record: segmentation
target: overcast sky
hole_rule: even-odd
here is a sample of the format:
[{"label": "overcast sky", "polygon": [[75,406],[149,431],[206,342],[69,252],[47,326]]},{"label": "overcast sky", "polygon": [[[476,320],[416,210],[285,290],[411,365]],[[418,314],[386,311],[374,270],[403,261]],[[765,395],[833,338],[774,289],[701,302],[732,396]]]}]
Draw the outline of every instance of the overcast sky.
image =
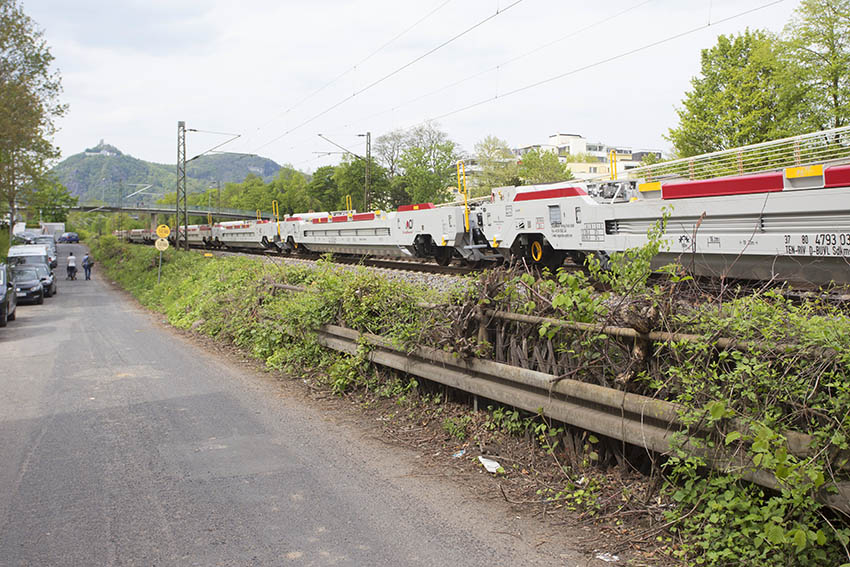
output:
[{"label": "overcast sky", "polygon": [[[717,35],[758,28],[780,32],[799,2],[791,0],[771,4],[770,0],[418,0],[203,0],[23,0],[26,13],[43,29],[64,85],[63,99],[70,107],[55,139],[65,158],[103,140],[136,157],[163,163],[175,163],[177,121],[184,120],[189,129],[239,133],[242,137],[221,149],[258,154],[305,171],[340,161],[340,155],[318,155],[338,149],[317,136],[318,132],[359,154],[365,152],[365,141],[356,134],[371,131],[373,142],[380,134],[434,120],[468,153],[486,135],[496,135],[515,147],[545,142],[551,133],[578,133],[593,141],[635,148],[670,150],[663,134],[678,122],[675,110],[699,69],[700,50],[714,45]],[[190,157],[226,140],[226,136],[189,132],[186,151]],[[722,20],[762,6],[768,6],[726,21]]]}]

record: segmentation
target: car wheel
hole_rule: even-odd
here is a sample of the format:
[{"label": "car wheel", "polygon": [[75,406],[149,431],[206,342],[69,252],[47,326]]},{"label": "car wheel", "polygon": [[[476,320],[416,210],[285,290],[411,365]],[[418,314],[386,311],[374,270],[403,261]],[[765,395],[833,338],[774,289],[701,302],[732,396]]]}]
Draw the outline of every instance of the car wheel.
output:
[{"label": "car wheel", "polygon": [[10,321],[15,321],[17,312],[15,308],[11,314],[7,315],[7,320]]},{"label": "car wheel", "polygon": [[0,327],[5,327],[7,324],[8,317],[7,316],[7,307],[3,307],[0,311]]},{"label": "car wheel", "polygon": [[44,292],[42,291],[36,303],[39,305],[43,304],[44,302]]}]

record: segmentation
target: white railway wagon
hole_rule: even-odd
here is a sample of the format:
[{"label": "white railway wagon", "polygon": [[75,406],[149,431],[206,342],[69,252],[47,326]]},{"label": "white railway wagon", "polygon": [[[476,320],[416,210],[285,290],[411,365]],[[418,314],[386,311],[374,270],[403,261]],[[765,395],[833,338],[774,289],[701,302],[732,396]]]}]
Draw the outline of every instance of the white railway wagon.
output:
[{"label": "white railway wagon", "polygon": [[236,221],[228,221],[214,224],[212,228],[212,239],[216,246],[224,246],[230,248],[255,249],[260,249],[264,248],[257,230],[257,223],[269,223],[272,221],[242,220]]},{"label": "white railway wagon", "polygon": [[303,233],[302,226],[306,223],[310,223],[314,219],[332,216],[327,212],[309,212],[287,217],[282,221],[275,223],[279,231],[279,242],[277,233],[273,241],[281,251],[289,253],[301,249],[298,241]]},{"label": "white railway wagon", "polygon": [[466,234],[463,209],[458,207],[435,208],[433,204],[404,205],[394,212],[377,211],[364,213],[349,212],[313,216],[313,218],[300,218],[294,222],[285,222],[284,232],[290,240],[308,251],[363,255],[374,255],[391,257],[430,256],[439,250],[450,259],[455,247],[462,249],[462,243]]},{"label": "white railway wagon", "polygon": [[262,248],[275,250],[279,250],[281,246],[275,245],[282,241],[280,229],[282,223],[271,220],[259,220],[254,222],[254,226],[255,234]]},{"label": "white railway wagon", "polygon": [[190,225],[186,227],[188,243],[195,246],[205,246],[211,241],[212,231],[210,225]]},{"label": "white railway wagon", "polygon": [[559,265],[567,254],[581,258],[585,253],[620,251],[647,243],[647,231],[666,214],[668,218],[664,240],[665,246],[654,262],[659,265],[676,259],[700,273],[745,278],[850,283],[847,261],[850,256],[850,165],[787,168],[783,171],[705,180],[660,182],[638,184],[634,181],[608,182],[620,186],[621,201],[589,196],[588,186],[569,182],[544,186],[494,189],[491,202],[479,208],[481,228],[493,248],[503,255],[520,254],[535,263]]},{"label": "white railway wagon", "polygon": [[149,233],[148,229],[132,229],[127,233],[127,237],[130,242],[137,243],[144,243],[148,241]]}]

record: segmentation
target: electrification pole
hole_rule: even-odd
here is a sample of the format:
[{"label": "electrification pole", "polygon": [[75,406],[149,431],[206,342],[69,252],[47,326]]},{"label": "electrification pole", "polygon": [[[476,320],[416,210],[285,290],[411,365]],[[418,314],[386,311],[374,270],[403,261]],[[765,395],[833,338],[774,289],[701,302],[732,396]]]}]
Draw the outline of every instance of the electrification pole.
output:
[{"label": "electrification pole", "polygon": [[176,227],[175,244],[179,250],[181,242],[180,226],[181,218],[181,207],[183,213],[184,225],[183,236],[184,248],[188,251],[188,241],[186,232],[188,224],[186,185],[186,143],[185,139],[186,129],[184,121],[178,121],[177,167],[176,217],[175,222]]},{"label": "electrification pole", "polygon": [[366,136],[366,153],[365,176],[365,184],[364,207],[364,212],[369,210],[370,186],[370,173],[371,151],[371,133],[367,131]]}]

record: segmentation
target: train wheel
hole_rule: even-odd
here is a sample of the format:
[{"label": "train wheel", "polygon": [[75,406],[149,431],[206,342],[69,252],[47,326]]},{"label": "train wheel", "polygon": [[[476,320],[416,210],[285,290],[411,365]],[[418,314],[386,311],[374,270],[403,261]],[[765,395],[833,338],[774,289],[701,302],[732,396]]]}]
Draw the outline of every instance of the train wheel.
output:
[{"label": "train wheel", "polygon": [[529,248],[529,255],[531,260],[536,264],[542,263],[544,256],[543,243],[539,240],[533,240]]},{"label": "train wheel", "polygon": [[547,268],[553,273],[562,266],[566,256],[566,252],[555,250],[550,244],[544,244],[543,239],[534,239],[528,246],[526,250],[526,256],[530,263],[540,268]]},{"label": "train wheel", "polygon": [[451,262],[454,250],[450,247],[437,247],[434,257],[437,263],[441,266],[448,266]]}]

